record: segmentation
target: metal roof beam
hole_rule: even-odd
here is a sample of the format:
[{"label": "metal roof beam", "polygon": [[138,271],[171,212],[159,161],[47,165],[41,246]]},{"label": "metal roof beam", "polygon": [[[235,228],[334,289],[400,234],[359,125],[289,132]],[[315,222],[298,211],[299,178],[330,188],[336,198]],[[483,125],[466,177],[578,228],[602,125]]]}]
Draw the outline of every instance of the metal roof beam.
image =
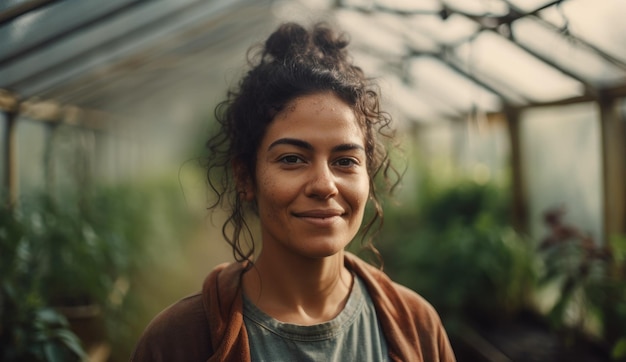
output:
[{"label": "metal roof beam", "polygon": [[512,106],[512,108],[521,109],[540,107],[560,106],[588,102],[597,102],[601,98],[608,99],[621,98],[626,97],[626,85],[619,85],[619,86],[598,90],[598,95],[585,95],[567,98],[554,101],[544,102],[531,102],[525,105],[519,106]]},{"label": "metal roof beam", "polygon": [[56,34],[52,34],[31,45],[8,54],[1,58],[0,59],[0,67],[1,67],[16,61],[20,58],[28,55],[43,47],[49,47],[73,34],[74,33],[94,26],[128,10],[142,3],[147,2],[151,0],[132,0],[132,1],[104,13],[94,18],[87,21],[80,22]]},{"label": "metal roof beam", "polygon": [[0,26],[1,26],[27,13],[52,4],[62,0],[35,0],[27,2],[15,6],[3,11],[0,11]]},{"label": "metal roof beam", "polygon": [[508,39],[514,43],[520,48],[549,66],[558,70],[564,74],[574,79],[584,85],[585,90],[585,94],[597,94],[597,89],[593,85],[579,77],[579,76],[571,72],[564,69],[559,65],[544,56],[525,46],[516,41],[513,32]]},{"label": "metal roof beam", "polygon": [[20,101],[19,97],[15,94],[4,89],[0,89],[0,111],[8,113],[14,113],[18,110]]},{"label": "metal roof beam", "polygon": [[[559,65],[534,51],[516,41],[513,32],[510,37],[505,37],[512,42],[518,47],[527,53],[536,58],[542,62],[550,67],[555,69],[579,82],[584,85],[586,94],[595,94],[597,91],[593,85],[582,79],[577,75],[570,72],[564,69]],[[482,30],[476,33],[476,35],[480,34],[483,31],[490,31],[500,36],[504,36],[502,34],[493,29],[489,28],[483,28]]]},{"label": "metal roof beam", "polygon": [[112,115],[101,111],[76,107],[76,106],[64,104],[51,100],[32,99],[20,100],[19,96],[1,88],[0,90],[0,112],[7,114],[13,114],[20,118],[24,118],[43,123],[55,123],[78,126],[81,126],[92,129],[104,129],[108,120],[115,119]]},{"label": "metal roof beam", "polygon": [[[198,79],[197,71],[202,75],[210,73],[198,69],[212,63],[214,54],[225,54],[233,44],[243,44],[249,40],[249,34],[257,34],[264,31],[261,20],[266,13],[255,7],[243,7],[235,12],[227,12],[216,17],[209,18],[184,30],[173,38],[161,41],[157,46],[78,77],[48,92],[42,92],[43,96],[80,105],[86,105],[90,108],[98,108],[106,105],[107,100],[102,98],[102,93],[113,92],[117,89],[130,89],[125,82],[136,80],[133,88],[147,88],[155,90],[174,86],[178,83]],[[129,92],[123,96],[123,103],[115,102],[116,108],[122,108],[127,104],[131,104],[146,97],[140,92]],[[238,24],[243,11],[247,11],[243,15],[254,20],[243,28],[230,29],[230,24]],[[179,48],[200,41],[201,46],[189,52],[179,53]],[[174,71],[176,67],[186,70],[185,72]],[[229,31],[220,30],[228,25]],[[129,78],[128,72],[133,72]]]},{"label": "metal roof beam", "polygon": [[[521,49],[538,59],[547,65],[574,79],[584,85],[586,94],[595,94],[596,90],[594,86],[582,79],[577,75],[570,72],[564,69],[559,65],[534,51],[516,41],[511,29],[511,24],[515,21],[531,14],[534,14],[550,6],[561,3],[563,0],[554,1],[539,8],[528,14],[524,14],[507,0],[503,0],[512,10],[510,14],[504,17],[499,17],[498,25],[507,24],[511,32],[509,37],[506,38]],[[490,31],[501,36],[504,36],[492,27],[487,27],[480,21],[481,17],[464,15],[477,23],[481,27],[474,35],[474,37],[478,36],[482,31]],[[469,41],[467,39],[463,41],[454,45],[458,47],[461,43]],[[539,18],[542,23],[548,23],[543,20]],[[506,18],[506,22],[502,20]]]},{"label": "metal roof beam", "polygon": [[[52,64],[47,68],[36,73],[30,74],[28,76],[8,85],[3,85],[9,89],[17,89],[34,80],[58,73],[67,68],[73,68],[87,59],[100,54],[107,53],[109,49],[122,45],[129,41],[129,38],[135,38],[145,34],[149,33],[156,28],[162,28],[165,23],[176,21],[184,17],[199,7],[207,4],[207,2],[200,0],[196,0],[164,15],[159,16],[141,25],[122,35],[107,40],[101,43],[95,44],[90,48],[85,49],[70,58],[56,64]],[[36,92],[41,92],[46,91],[46,89],[41,89]],[[150,0],[136,0],[140,2],[145,2]],[[27,97],[33,94],[23,94]]]},{"label": "metal roof beam", "polygon": [[[595,95],[597,91],[595,87],[575,74],[564,69],[559,65],[525,46],[516,41],[511,29],[511,36],[507,37],[507,39],[512,42],[521,49],[550,67],[555,69],[581,83],[585,89],[585,94]],[[501,36],[504,36],[493,28],[484,26],[480,21],[478,17],[467,17],[479,24],[481,28],[470,39],[474,38],[479,35],[483,31],[490,31]],[[559,3],[562,1],[554,1],[533,12],[535,13],[551,4]],[[511,20],[508,24],[510,30],[510,24],[514,21],[522,18],[527,15],[523,15]],[[461,43],[469,41],[468,39],[454,45],[458,47]],[[502,0],[511,6],[512,6],[508,0]],[[542,23],[548,23],[543,20],[539,18]],[[519,10],[514,10],[514,13],[519,13]]]},{"label": "metal roof beam", "polygon": [[[498,96],[504,103],[508,103],[508,97],[504,96],[501,92],[484,82],[479,79],[475,76],[469,73],[462,69],[456,64],[450,60],[446,52],[444,47],[444,51],[436,55],[437,58],[448,66],[454,71],[473,82],[474,83]],[[517,96],[525,101],[528,100],[517,92]]]},{"label": "metal roof beam", "polygon": [[[609,62],[621,69],[626,71],[626,62],[622,61],[607,53],[590,43],[570,33],[566,35],[578,43],[578,44],[591,50]],[[560,29],[556,26],[538,16],[539,11],[554,5],[558,5],[564,1],[554,1],[548,4],[526,15],[533,16],[537,18],[539,22],[540,22],[547,27],[552,29],[557,32],[562,32],[562,29]],[[519,11],[516,6],[508,0],[502,0],[512,9]]]}]

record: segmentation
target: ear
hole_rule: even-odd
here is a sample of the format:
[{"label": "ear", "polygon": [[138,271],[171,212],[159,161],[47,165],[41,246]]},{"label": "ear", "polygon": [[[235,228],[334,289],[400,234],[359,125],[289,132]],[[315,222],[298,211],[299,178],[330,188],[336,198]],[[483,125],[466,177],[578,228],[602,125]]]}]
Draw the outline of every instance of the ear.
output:
[{"label": "ear", "polygon": [[255,191],[254,184],[253,180],[245,166],[241,161],[236,160],[232,162],[233,171],[233,175],[235,179],[237,192],[242,201],[252,202],[255,198]]}]

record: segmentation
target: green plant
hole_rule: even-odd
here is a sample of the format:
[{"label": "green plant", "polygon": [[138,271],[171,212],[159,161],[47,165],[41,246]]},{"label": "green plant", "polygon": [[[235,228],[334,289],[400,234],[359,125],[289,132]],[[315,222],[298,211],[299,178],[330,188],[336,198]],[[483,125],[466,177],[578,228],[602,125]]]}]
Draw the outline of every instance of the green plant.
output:
[{"label": "green plant", "polygon": [[28,231],[17,212],[4,207],[0,211],[0,361],[76,361],[85,359],[85,353],[79,340],[71,331],[67,321],[60,313],[46,306],[40,291],[40,270],[41,255],[36,251],[32,240],[27,237]]},{"label": "green plant", "polygon": [[85,220],[84,215],[73,203],[69,202],[62,207],[47,196],[43,196],[25,206],[28,217],[30,231],[29,235],[41,260],[41,283],[42,293],[50,305],[67,306],[75,306],[96,303],[106,298],[106,292],[110,283],[109,278],[102,274],[103,266],[106,260],[105,245],[90,223]]},{"label": "green plant", "polygon": [[140,191],[137,186],[117,185],[113,187],[102,187],[89,193],[75,196],[68,194],[54,199],[46,194],[25,198],[20,207],[27,231],[25,237],[30,240],[34,252],[39,255],[38,273],[42,295],[50,305],[69,306],[96,304],[105,307],[110,301],[111,293],[141,265],[146,230],[150,229],[149,211],[151,207],[149,193]]},{"label": "green plant", "polygon": [[547,315],[553,327],[565,333],[573,340],[581,338],[592,338],[600,340],[608,346],[614,359],[626,359],[626,236],[613,236],[606,245],[600,245],[577,227],[564,221],[565,210],[559,208],[546,211],[544,219],[550,231],[540,245],[539,253],[544,263],[544,272],[541,279],[541,285],[555,287],[559,290],[558,297],[552,307],[548,310]]},{"label": "green plant", "polygon": [[[91,337],[104,338],[111,348],[111,360],[126,360],[139,334],[152,314],[144,317],[145,301],[137,296],[137,281],[152,267],[168,263],[169,253],[163,253],[164,248],[172,248],[194,231],[195,221],[185,204],[177,181],[157,180],[138,184],[103,186],[78,194],[60,194],[54,199],[48,195],[26,196],[15,211],[2,210],[0,225],[0,278],[3,287],[0,302],[2,313],[0,321],[0,353],[7,353],[1,360],[55,360],[43,352],[34,357],[21,357],[30,351],[52,351],[81,344],[77,339],[72,340],[66,332],[71,333],[64,315],[67,306],[89,305],[89,310],[99,310],[94,326],[99,329],[96,336],[80,336],[88,349]],[[46,343],[38,342],[46,335]],[[64,360],[73,360],[69,355]]]},{"label": "green plant", "polygon": [[[26,353],[39,353],[36,358],[43,360],[54,360],[56,345],[81,346],[77,338],[71,339],[70,327],[64,314],[73,307],[89,305],[91,311],[99,311],[94,320],[94,328],[100,328],[101,319],[110,324],[110,338],[122,339],[128,335],[128,326],[132,311],[126,311],[131,274],[141,266],[144,241],[148,237],[141,235],[150,226],[144,208],[148,207],[148,194],[139,192],[134,186],[119,186],[101,188],[89,194],[78,197],[67,195],[60,199],[54,199],[47,195],[41,195],[24,198],[19,208],[14,211],[4,211],[0,233],[4,238],[1,251],[2,259],[1,267],[3,284],[2,305],[4,309],[2,320],[5,341],[11,348],[5,349],[14,361]],[[105,330],[94,332],[99,336],[106,336]],[[37,352],[38,348],[44,350],[45,354]]]},{"label": "green plant", "polygon": [[506,201],[500,189],[492,185],[481,185],[470,182],[461,182],[456,185],[429,194],[418,209],[387,213],[383,235],[385,240],[381,247],[387,271],[400,282],[419,292],[436,307],[450,331],[459,330],[472,321],[478,321],[483,325],[511,319],[530,306],[537,273],[537,266],[532,243],[509,227],[506,210]]}]

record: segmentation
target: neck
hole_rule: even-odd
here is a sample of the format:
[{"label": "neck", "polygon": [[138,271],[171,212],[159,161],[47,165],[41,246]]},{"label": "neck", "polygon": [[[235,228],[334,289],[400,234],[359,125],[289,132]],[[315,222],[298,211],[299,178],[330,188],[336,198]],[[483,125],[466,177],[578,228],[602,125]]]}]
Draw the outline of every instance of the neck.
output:
[{"label": "neck", "polygon": [[253,268],[244,275],[244,291],[250,300],[260,309],[274,318],[283,322],[305,325],[317,324],[330,320],[340,313],[343,309],[350,293],[352,282],[352,275],[344,265],[344,255],[343,251],[328,257],[311,259],[294,257],[286,258],[272,258],[262,252],[257,259]]}]

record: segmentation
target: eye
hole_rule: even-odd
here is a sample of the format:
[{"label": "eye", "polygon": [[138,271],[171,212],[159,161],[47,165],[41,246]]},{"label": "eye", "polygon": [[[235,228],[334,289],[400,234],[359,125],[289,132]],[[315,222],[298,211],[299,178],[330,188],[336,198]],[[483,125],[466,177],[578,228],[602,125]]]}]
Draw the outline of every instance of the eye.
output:
[{"label": "eye", "polygon": [[335,162],[336,165],[342,167],[351,167],[355,166],[359,164],[358,161],[352,158],[341,158],[336,161]]},{"label": "eye", "polygon": [[278,160],[282,163],[290,165],[293,164],[302,163],[304,162],[302,158],[298,156],[294,155],[287,155],[282,157]]}]

